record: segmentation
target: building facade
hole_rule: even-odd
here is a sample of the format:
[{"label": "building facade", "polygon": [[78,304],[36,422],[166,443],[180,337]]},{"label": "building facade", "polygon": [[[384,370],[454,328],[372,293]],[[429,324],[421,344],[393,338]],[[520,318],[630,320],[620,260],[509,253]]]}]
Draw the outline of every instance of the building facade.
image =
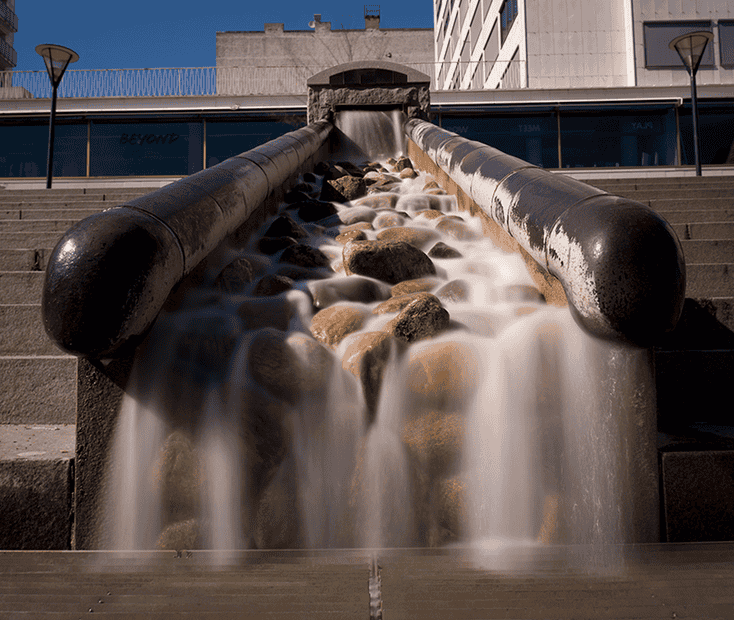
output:
[{"label": "building facade", "polygon": [[675,0],[551,0],[545,4],[523,0],[434,0],[436,61],[440,71],[436,81],[438,89],[474,89],[519,88],[536,89],[676,86],[688,84],[688,76],[676,53],[667,44],[675,37],[688,31],[707,30],[715,35],[705,54],[698,76],[699,84],[734,84],[734,4],[725,0],[690,2]]},{"label": "building facade", "polygon": [[15,12],[15,0],[0,0],[0,72],[13,69],[17,64],[17,55],[15,49],[13,48],[14,36],[18,29],[18,18]]}]

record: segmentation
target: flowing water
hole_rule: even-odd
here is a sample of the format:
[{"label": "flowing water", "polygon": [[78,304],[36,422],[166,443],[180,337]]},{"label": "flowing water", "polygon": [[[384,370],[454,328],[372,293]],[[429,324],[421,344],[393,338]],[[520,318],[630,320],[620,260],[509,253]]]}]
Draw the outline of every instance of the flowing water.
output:
[{"label": "flowing water", "polygon": [[[296,280],[292,289],[271,297],[256,296],[253,290],[260,276],[282,268],[275,255],[256,253],[257,234],[245,247],[227,247],[211,260],[201,285],[185,294],[176,309],[162,314],[138,357],[120,415],[108,478],[108,505],[102,544],[112,549],[291,547],[313,548],[437,546],[455,543],[476,550],[488,566],[507,567],[513,551],[569,542],[594,549],[645,538],[635,486],[648,465],[634,465],[655,399],[645,352],[593,340],[578,328],[567,309],[548,306],[537,292],[521,258],[499,250],[481,234],[481,222],[455,210],[454,198],[423,189],[429,177],[423,173],[387,188],[394,207],[366,217],[368,240],[397,225],[416,229],[429,239],[424,251],[441,240],[462,256],[433,259],[437,274],[421,285],[436,294],[451,317],[447,330],[410,344],[393,343],[381,369],[382,385],[373,409],[348,363],[361,337],[387,329],[396,312],[377,313],[379,303],[390,296],[390,286],[373,279],[375,294],[364,299],[350,293],[353,276],[344,276],[337,229],[300,222],[311,235],[304,243],[323,249],[335,271],[327,281]],[[321,344],[308,332],[314,313],[334,304],[357,312],[361,326],[336,343]],[[245,256],[258,276],[238,287],[214,286],[222,267]],[[384,126],[387,114],[355,113],[341,119],[341,130],[362,144],[377,131],[364,122],[376,116]],[[314,308],[315,282],[329,282],[333,296]],[[389,140],[376,146],[379,158],[403,147]],[[365,207],[338,204],[340,219],[346,219]]]}]

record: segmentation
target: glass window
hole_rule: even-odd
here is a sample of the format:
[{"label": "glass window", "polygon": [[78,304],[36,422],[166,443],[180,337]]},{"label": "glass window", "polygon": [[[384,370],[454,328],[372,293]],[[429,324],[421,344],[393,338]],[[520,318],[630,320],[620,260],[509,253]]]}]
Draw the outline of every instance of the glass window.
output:
[{"label": "glass window", "polygon": [[201,122],[117,122],[93,121],[91,127],[90,154],[91,152],[90,172],[92,176],[108,176],[185,175],[195,173],[203,168],[203,146],[202,137],[203,127]]},{"label": "glass window", "polygon": [[[45,177],[47,173],[47,159],[49,134],[48,121],[44,123],[0,126],[0,177]],[[69,124],[57,119],[55,129],[53,177],[67,176],[80,177],[86,175],[86,156],[87,124],[80,122]]]},{"label": "glass window", "polygon": [[305,125],[305,115],[294,115],[283,120],[283,117],[257,120],[229,121],[207,121],[207,167],[211,167],[224,160],[244,152]]},{"label": "glass window", "polygon": [[721,64],[726,67],[734,67],[734,21],[719,21],[718,27],[719,31],[720,50]]},{"label": "glass window", "polygon": [[555,113],[548,108],[521,115],[504,115],[495,113],[487,114],[466,114],[446,112],[442,115],[441,122],[442,127],[469,139],[481,142],[535,165],[550,168],[558,168],[557,127]]},{"label": "glass window", "polygon": [[561,127],[562,167],[599,167],[676,165],[676,137],[674,108],[670,107],[629,110],[615,108],[595,111],[561,111],[560,123]]},{"label": "glass window", "polygon": [[[670,42],[678,36],[689,32],[702,31],[712,31],[712,25],[710,21],[677,21],[673,22],[648,22],[643,25],[644,32],[645,62],[647,68],[678,68],[686,70],[677,52],[669,47]],[[713,45],[709,44],[704,53],[700,67],[714,67]]]},{"label": "glass window", "polygon": [[501,43],[503,44],[506,39],[518,13],[518,0],[505,0],[500,10],[501,36]]},{"label": "glass window", "polygon": [[[734,110],[731,103],[711,103],[699,100],[698,104],[699,118],[699,131],[700,159],[702,164],[715,165],[734,165]],[[680,107],[681,155],[681,163],[686,166],[695,164],[694,155],[692,116],[690,104]]]}]

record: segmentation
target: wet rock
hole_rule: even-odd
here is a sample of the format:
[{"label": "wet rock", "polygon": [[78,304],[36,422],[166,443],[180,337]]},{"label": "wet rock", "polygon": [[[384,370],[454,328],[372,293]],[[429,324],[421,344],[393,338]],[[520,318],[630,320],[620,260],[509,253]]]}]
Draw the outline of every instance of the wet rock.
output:
[{"label": "wet rock", "polygon": [[345,336],[362,328],[365,318],[365,312],[350,306],[340,305],[334,305],[316,313],[312,319],[310,329],[313,336],[319,341],[332,347],[337,345]]},{"label": "wet rock", "polygon": [[247,358],[249,374],[255,382],[266,390],[273,396],[284,400],[292,404],[297,401],[299,394],[299,386],[298,365],[293,353],[286,341],[287,333],[267,327],[255,333],[250,342]]},{"label": "wet rock", "polygon": [[344,245],[352,241],[359,241],[366,240],[367,237],[363,230],[352,230],[350,231],[341,233],[336,237],[336,241],[341,244]]},{"label": "wet rock", "polygon": [[332,203],[323,201],[310,200],[296,203],[291,208],[297,209],[299,217],[305,222],[315,222],[336,214],[337,214],[337,209]]},{"label": "wet rock", "polygon": [[160,494],[162,505],[162,516],[164,524],[182,521],[196,517],[199,513],[202,481],[199,456],[190,433],[180,429],[171,433],[166,439],[161,449],[159,457],[154,467],[156,484]]},{"label": "wet rock", "polygon": [[468,301],[471,293],[471,286],[468,281],[460,279],[450,281],[435,292],[435,294],[441,301],[453,303],[459,303]]},{"label": "wet rock", "polygon": [[270,297],[268,298],[246,298],[237,306],[237,312],[241,319],[245,330],[252,330],[267,327],[272,327],[279,330],[286,331],[294,314],[294,309],[290,302],[283,297]]},{"label": "wet rock", "polygon": [[424,191],[432,189],[440,189],[439,185],[434,179],[430,179],[424,184],[423,189]]},{"label": "wet rock", "polygon": [[416,221],[421,219],[430,220],[428,221],[438,219],[445,215],[440,211],[429,209],[425,209],[415,213],[414,217]]},{"label": "wet rock", "polygon": [[287,277],[294,281],[325,279],[329,277],[325,272],[289,264],[285,264],[278,268],[276,275]]},{"label": "wet rock", "polygon": [[416,299],[412,301],[393,319],[387,323],[384,329],[398,340],[409,343],[434,336],[447,328],[450,321],[449,313],[435,296],[428,293],[419,293]]},{"label": "wet rock", "polygon": [[451,218],[444,218],[436,224],[436,230],[438,230],[450,237],[457,240],[474,240],[479,238],[480,236],[466,224],[463,220],[459,220]]},{"label": "wet rock", "polygon": [[442,242],[438,242],[428,251],[428,256],[432,258],[439,258],[444,259],[459,258],[463,256],[458,250]]},{"label": "wet rock", "polygon": [[503,288],[502,295],[505,301],[512,302],[526,302],[545,303],[545,298],[535,286],[527,285],[511,285]]},{"label": "wet rock", "polygon": [[463,534],[463,529],[467,515],[467,503],[466,481],[460,476],[439,479],[435,485],[436,491],[438,524],[449,533],[439,544],[445,544],[459,539]]},{"label": "wet rock", "polygon": [[464,416],[458,413],[448,413],[440,411],[430,411],[408,420],[403,427],[402,438],[417,461],[425,467],[429,477],[433,478],[457,470],[460,466],[464,436],[466,431],[466,421]]},{"label": "wet rock", "polygon": [[191,518],[187,520],[171,524],[164,528],[159,537],[156,543],[156,548],[160,550],[178,551],[198,549],[203,548],[198,519]]},{"label": "wet rock", "polygon": [[322,309],[341,301],[349,301],[363,303],[370,303],[387,299],[390,295],[389,288],[385,284],[373,279],[360,276],[348,276],[350,277],[332,278],[316,282],[309,282],[308,287],[313,299],[313,305],[317,308]]},{"label": "wet rock", "polygon": [[296,244],[287,247],[282,254],[280,258],[280,262],[287,263],[306,268],[312,268],[329,267],[330,262],[328,257],[322,251],[317,248],[303,244]]},{"label": "wet rock", "polygon": [[258,242],[258,250],[264,254],[272,255],[282,250],[291,245],[298,243],[293,237],[285,236],[283,237],[262,237]]},{"label": "wet rock", "polygon": [[406,220],[402,215],[392,211],[385,211],[375,215],[373,223],[374,228],[378,229],[394,227],[403,226]]},{"label": "wet rock", "polygon": [[374,419],[385,369],[386,369],[392,348],[393,339],[390,335],[383,332],[368,332],[358,336],[348,345],[342,362],[344,369],[352,373],[359,381],[362,387],[370,421]]},{"label": "wet rock", "polygon": [[[293,188],[284,195],[284,202],[287,204],[292,204],[300,202],[309,200],[309,195],[305,190]],[[313,188],[310,189],[313,190]]]},{"label": "wet rock", "polygon": [[349,174],[353,176],[362,177],[365,175],[362,169],[352,162],[348,161],[339,161],[336,165],[342,168]]},{"label": "wet rock", "polygon": [[373,209],[393,209],[397,203],[399,197],[397,194],[383,193],[385,194],[373,195],[362,198],[356,202],[355,206],[364,206]]},{"label": "wet rock", "polygon": [[297,508],[298,504],[295,469],[291,459],[287,459],[278,468],[275,474],[269,482],[258,499],[254,517],[254,538],[255,546],[260,549],[286,549],[299,547],[299,520]]},{"label": "wet rock", "polygon": [[367,188],[364,179],[352,176],[344,176],[334,180],[327,180],[322,187],[321,200],[340,202],[347,202],[358,199],[366,194]]},{"label": "wet rock", "polygon": [[430,291],[440,284],[441,280],[437,278],[427,277],[404,281],[393,286],[390,291],[391,297],[397,297],[413,293],[424,292],[428,292]]},{"label": "wet rock", "polygon": [[442,189],[438,188],[440,189],[433,189],[425,190],[425,193],[429,195],[440,196],[448,195],[447,194],[447,192]]},{"label": "wet rock", "polygon": [[416,171],[409,167],[407,167],[402,170],[401,170],[399,175],[401,179],[410,179],[417,178],[418,174]]},{"label": "wet rock", "polygon": [[296,357],[299,368],[299,387],[301,394],[313,395],[326,394],[336,362],[333,352],[328,348],[304,333],[294,331],[287,339],[288,344]]},{"label": "wet rock", "polygon": [[368,206],[353,206],[347,209],[342,210],[339,214],[340,222],[348,226],[358,223],[365,223],[372,222],[375,218],[377,214],[374,209]]},{"label": "wet rock", "polygon": [[344,247],[343,254],[344,269],[347,274],[354,274],[363,275],[381,280],[393,284],[427,275],[435,275],[435,268],[430,258],[418,248],[406,242],[378,241],[352,241]]},{"label": "wet rock", "polygon": [[242,291],[246,285],[252,282],[253,276],[253,267],[250,261],[246,258],[240,257],[229,263],[219,274],[215,280],[214,285],[220,290],[230,293],[236,293]]},{"label": "wet rock", "polygon": [[395,170],[399,172],[407,168],[413,169],[413,165],[411,161],[408,157],[402,156],[396,160],[394,166]]},{"label": "wet rock", "polygon": [[386,193],[390,193],[395,192],[399,190],[400,184],[396,182],[378,181],[370,186],[368,190],[368,194],[371,195]]},{"label": "wet rock", "polygon": [[303,176],[303,180],[305,183],[312,184],[316,183],[318,179],[317,178],[314,174],[310,172],[306,172]]},{"label": "wet rock", "polygon": [[507,325],[510,320],[509,316],[479,310],[475,312],[469,311],[460,311],[455,313],[452,317],[453,321],[458,325],[467,329],[473,333],[485,338],[492,338]]},{"label": "wet rock", "polygon": [[410,244],[421,250],[434,242],[439,236],[435,231],[426,228],[410,227],[395,227],[382,230],[376,235],[377,241],[401,242],[405,242]]},{"label": "wet rock", "polygon": [[255,296],[270,296],[277,295],[285,291],[292,289],[294,285],[294,280],[288,277],[280,275],[267,275],[260,279],[254,288],[252,294]]},{"label": "wet rock", "polygon": [[280,216],[273,221],[266,231],[263,236],[268,237],[291,237],[295,239],[303,239],[308,237],[308,232],[291,218],[291,217],[286,214]]},{"label": "wet rock", "polygon": [[414,407],[419,411],[431,410],[456,411],[472,397],[481,378],[478,373],[482,365],[476,351],[469,344],[456,342],[427,343],[420,347],[413,347],[409,355],[406,385],[413,398]]},{"label": "wet rock", "polygon": [[381,314],[399,312],[420,295],[420,293],[413,293],[393,297],[380,304],[372,310],[372,314],[380,315]]}]

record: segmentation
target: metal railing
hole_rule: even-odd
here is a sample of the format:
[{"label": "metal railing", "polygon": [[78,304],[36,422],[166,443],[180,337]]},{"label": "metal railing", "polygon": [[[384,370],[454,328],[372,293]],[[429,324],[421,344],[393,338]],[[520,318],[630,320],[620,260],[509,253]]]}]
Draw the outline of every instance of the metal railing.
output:
[{"label": "metal railing", "polygon": [[2,56],[10,66],[15,66],[17,63],[17,53],[15,49],[4,40],[5,39],[0,38],[0,56]]}]

